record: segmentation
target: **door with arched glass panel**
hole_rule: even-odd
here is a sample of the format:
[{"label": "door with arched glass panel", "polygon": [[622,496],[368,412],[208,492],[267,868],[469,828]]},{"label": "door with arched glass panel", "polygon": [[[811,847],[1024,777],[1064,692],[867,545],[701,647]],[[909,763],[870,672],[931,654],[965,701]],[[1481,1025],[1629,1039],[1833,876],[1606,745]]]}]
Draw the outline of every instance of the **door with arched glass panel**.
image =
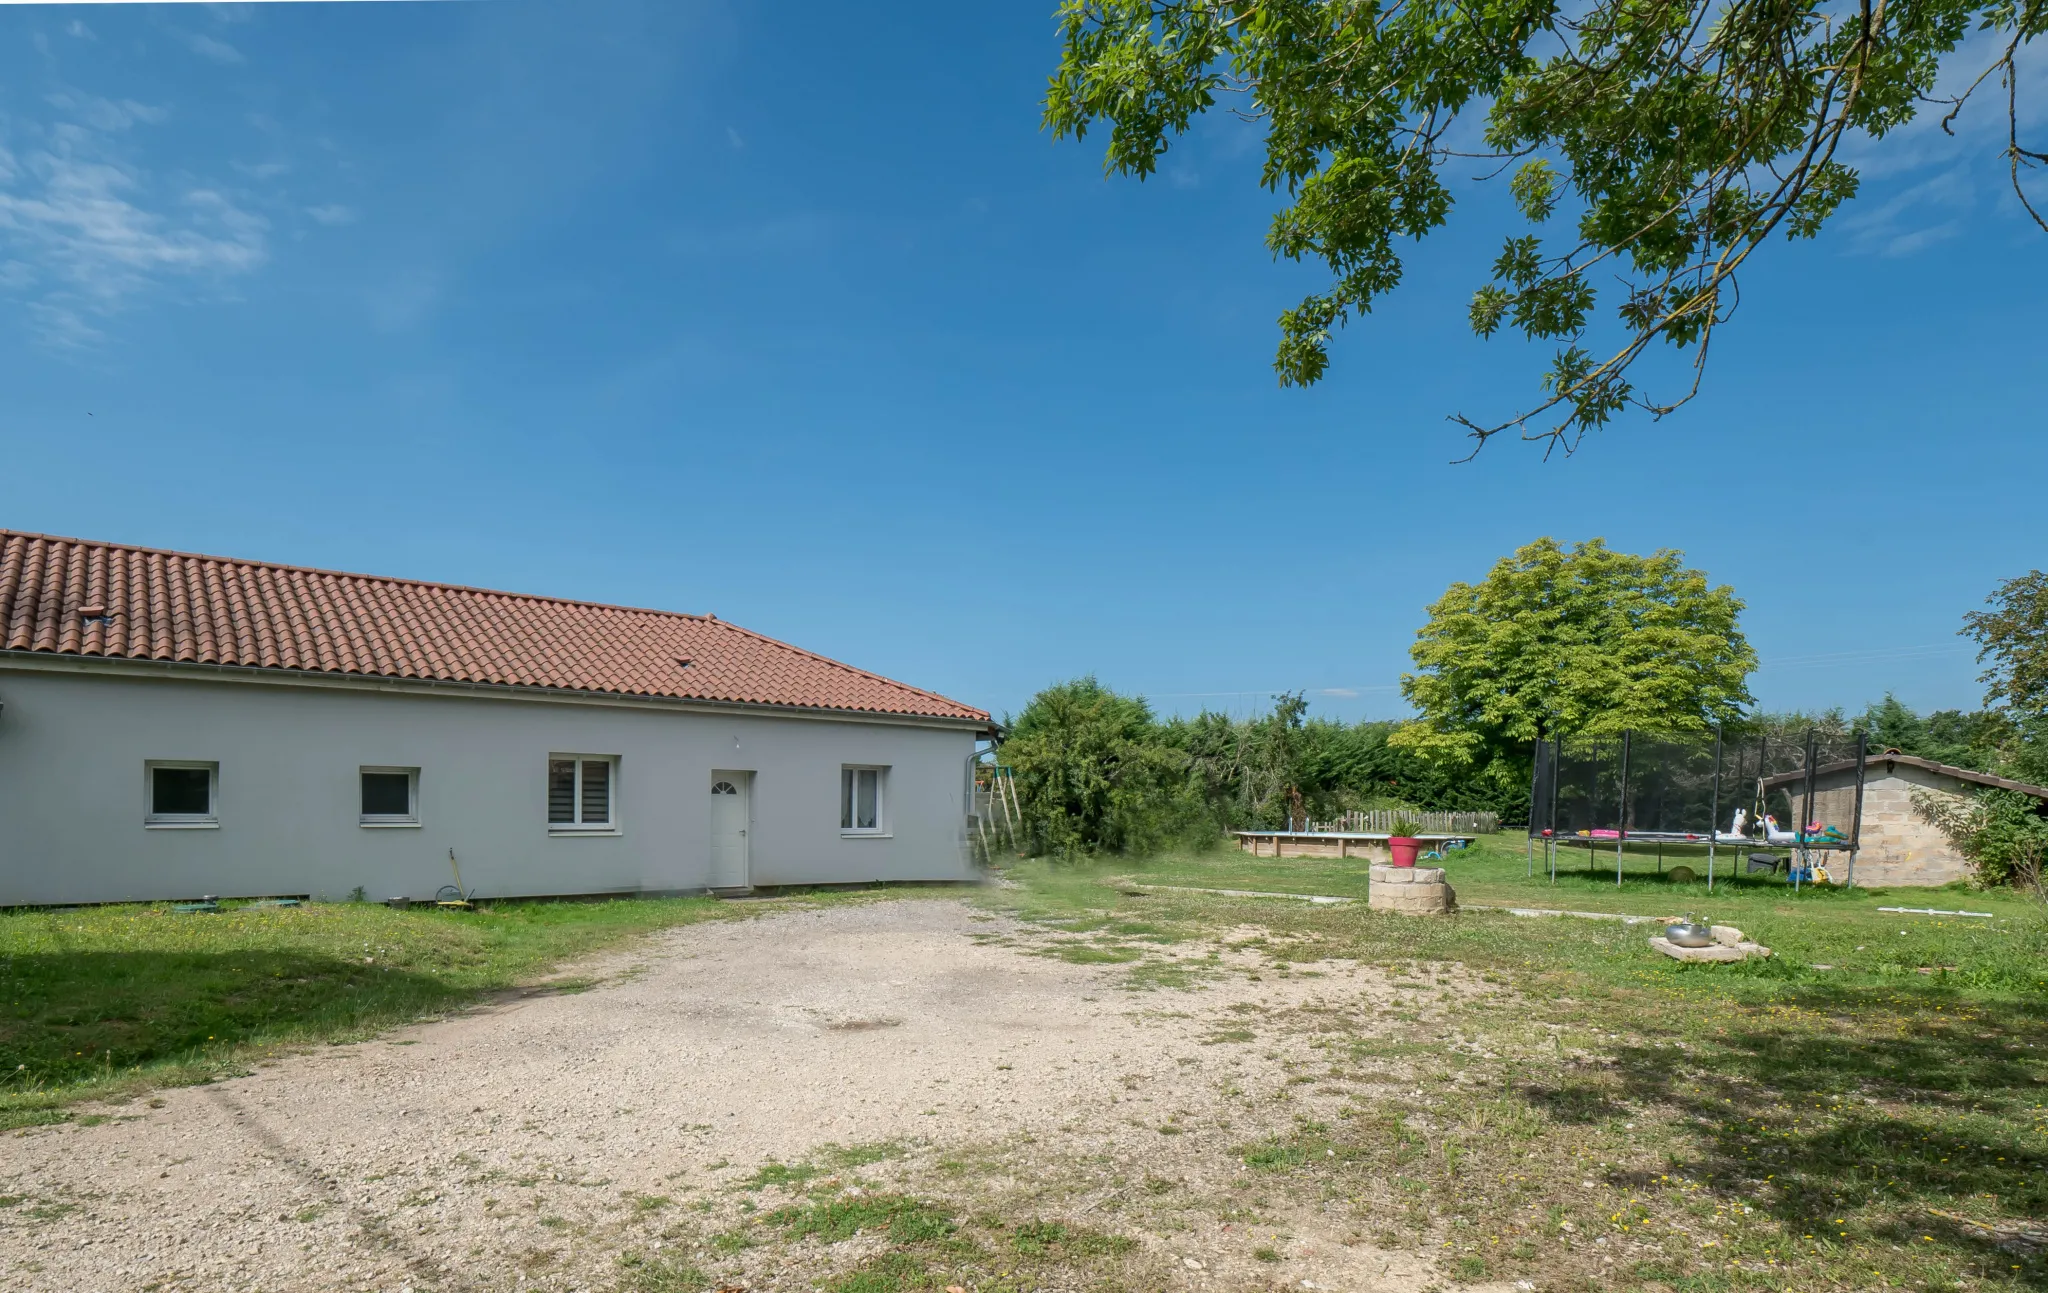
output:
[{"label": "door with arched glass panel", "polygon": [[751,774],[738,771],[714,771],[711,778],[711,873],[710,886],[715,889],[740,889],[749,887],[748,835]]}]

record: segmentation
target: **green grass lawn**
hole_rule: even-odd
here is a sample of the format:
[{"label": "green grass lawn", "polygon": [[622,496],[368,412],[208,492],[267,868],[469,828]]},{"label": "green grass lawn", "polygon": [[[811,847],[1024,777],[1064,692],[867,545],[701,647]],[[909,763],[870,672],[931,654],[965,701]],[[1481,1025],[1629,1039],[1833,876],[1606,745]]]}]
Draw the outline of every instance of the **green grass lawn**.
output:
[{"label": "green grass lawn", "polygon": [[[1497,836],[1446,863],[1467,911],[1440,919],[1218,894],[1223,889],[1365,896],[1364,863],[1252,857],[1228,848],[1071,865],[1020,863],[975,899],[1027,922],[1017,950],[1105,967],[1140,1011],[1200,1008],[1176,991],[1218,975],[1330,979],[1333,962],[1373,966],[1395,992],[1236,1015],[1204,1045],[1257,1047],[1291,1074],[1280,1090],[1236,1094],[1286,1110],[1291,1092],[1319,1086],[1341,1095],[1342,1109],[1237,1143],[1217,1195],[1197,1200],[1125,1163],[1141,1184],[1100,1209],[1101,1235],[1029,1217],[956,1217],[939,1178],[916,1186],[940,1201],[878,1196],[891,1247],[838,1288],[944,1287],[955,1267],[1043,1261],[1106,1288],[1129,1255],[1122,1228],[1168,1233],[1206,1208],[1220,1221],[1334,1212],[1376,1246],[1425,1248],[1451,1284],[1528,1280],[1541,1290],[1750,1293],[1910,1288],[1919,1292],[2048,1290],[2048,917],[2017,895],[1953,891],[1791,891],[1780,881],[1673,884],[1636,856],[1623,886],[1579,868],[1531,878],[1519,839]],[[75,1101],[240,1072],[279,1049],[361,1037],[537,978],[569,959],[660,928],[781,908],[696,899],[505,905],[471,914],[335,903],[181,916],[160,905],[0,914],[0,1126],[58,1120]],[[1517,917],[1483,906],[1698,915],[1743,926],[1777,955],[1737,965],[1681,965],[1648,949],[1645,929],[1614,921]],[[749,1240],[851,1225],[825,1194],[766,1218]],[[696,1273],[650,1261],[622,1268],[622,1288],[698,1288]],[[1989,921],[1883,913],[1883,905],[1989,910]],[[1101,1166],[1090,1159],[1076,1186],[1100,1202]]]},{"label": "green grass lawn", "polygon": [[0,1127],[60,1120],[68,1103],[154,1085],[197,1082],[244,1067],[268,1048],[359,1037],[532,979],[566,959],[660,928],[736,914],[732,905],[698,898],[498,905],[474,912],[398,911],[371,903],[310,904],[294,908],[232,905],[219,914],[179,914],[162,905],[0,912]]},{"label": "green grass lawn", "polygon": [[[1312,1047],[1297,1081],[1415,1085],[1419,1110],[1372,1100],[1242,1154],[1270,1191],[1321,1207],[1348,1206],[1390,1244],[1420,1234],[1459,1281],[1530,1279],[1540,1288],[1677,1290],[2044,1289],[2048,1278],[2048,926],[2039,907],[2013,896],[1952,891],[1802,892],[1760,882],[1705,889],[1658,882],[1649,858],[1621,888],[1582,877],[1529,880],[1519,840],[1493,839],[1447,863],[1462,901],[1607,911],[1687,912],[1739,924],[1777,950],[1770,961],[1687,966],[1653,952],[1640,925],[1478,911],[1437,919],[1151,886],[1364,895],[1364,863],[1253,857],[1229,849],[1073,866],[1021,863],[997,903],[1062,934],[1051,954],[1128,966],[1130,988],[1150,991],[1226,970],[1185,950],[1221,938],[1266,958],[1272,976],[1313,975],[1333,957],[1379,966],[1424,998],[1454,1000],[1459,976],[1512,988],[1510,999],[1471,999],[1433,1025],[1416,1014],[1324,1009],[1291,1018],[1247,1018],[1238,1044]],[[1877,913],[1880,904],[1995,911],[1979,921]]]},{"label": "green grass lawn", "polygon": [[[1557,880],[1553,884],[1537,851],[1532,869],[1521,835],[1503,833],[1450,853],[1442,863],[1462,905],[1469,907],[1511,907],[1665,916],[1694,914],[1717,923],[1734,924],[1772,948],[1778,959],[1760,974],[1799,973],[1815,963],[1835,967],[1819,973],[1854,981],[1926,970],[1978,986],[2023,991],[2048,989],[2048,967],[2016,929],[2037,927],[2042,905],[2013,891],[1974,891],[1960,885],[1934,889],[1803,886],[1796,891],[1783,879],[1756,877],[1717,878],[1711,894],[1706,886],[1704,860],[1667,848],[1663,865],[1693,865],[1700,878],[1681,885],[1659,874],[1654,849],[1631,849],[1624,861],[1622,885],[1616,886],[1612,849],[1600,850],[1590,873],[1585,850],[1561,851]],[[1366,898],[1368,863],[1359,859],[1253,857],[1228,846],[1210,851],[1176,853],[1115,866],[1141,883]],[[1882,913],[1884,905],[1993,913],[1993,920]]]}]

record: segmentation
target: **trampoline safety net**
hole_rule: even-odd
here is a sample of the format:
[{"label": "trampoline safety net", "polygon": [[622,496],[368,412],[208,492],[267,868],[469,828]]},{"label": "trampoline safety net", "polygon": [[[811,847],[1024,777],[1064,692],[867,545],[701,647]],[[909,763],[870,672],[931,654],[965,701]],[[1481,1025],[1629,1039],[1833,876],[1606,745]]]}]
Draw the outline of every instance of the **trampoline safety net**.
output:
[{"label": "trampoline safety net", "polygon": [[1631,732],[1614,737],[1535,742],[1529,834],[1565,843],[1613,842],[1623,840],[1792,846],[1808,849],[1855,849],[1857,842],[1864,774],[1864,739],[1860,732],[1831,737],[1812,730],[1795,736],[1719,732],[1700,737],[1673,737]]}]

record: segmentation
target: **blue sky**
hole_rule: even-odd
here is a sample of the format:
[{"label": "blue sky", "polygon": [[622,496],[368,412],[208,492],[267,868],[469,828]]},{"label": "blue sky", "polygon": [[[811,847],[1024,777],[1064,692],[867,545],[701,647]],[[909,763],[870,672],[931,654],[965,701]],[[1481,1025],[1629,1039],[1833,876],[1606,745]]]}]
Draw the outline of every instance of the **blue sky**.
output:
[{"label": "blue sky", "polygon": [[1676,549],[1743,595],[1769,707],[1858,707],[1889,689],[1920,709],[1976,703],[1975,665],[1954,630],[1999,579],[2042,565],[2048,243],[2004,191],[1990,112],[1949,141],[1925,123],[1865,156],[1866,193],[1824,238],[1760,254],[1697,402],[1667,421],[1622,421],[1564,460],[1499,442],[1470,465],[1447,413],[1503,414],[1535,388],[1537,356],[1466,331],[1463,307],[1503,229],[1497,199],[1478,191],[1411,260],[1403,289],[1340,338],[1322,386],[1282,391],[1269,370],[1275,316],[1318,280],[1260,246],[1274,200],[1254,187],[1257,135],[1228,120],[1205,125],[1150,183],[1104,179],[1096,142],[1057,144],[1038,129],[1038,100],[1057,51],[1049,1],[1010,5],[486,4],[0,7],[0,526],[708,613],[984,706],[1013,711],[1044,683],[1089,671],[1171,709],[1258,707],[1274,689],[1307,689],[1318,712],[1349,718],[1400,713],[1396,684],[1427,602],[1537,535]]}]

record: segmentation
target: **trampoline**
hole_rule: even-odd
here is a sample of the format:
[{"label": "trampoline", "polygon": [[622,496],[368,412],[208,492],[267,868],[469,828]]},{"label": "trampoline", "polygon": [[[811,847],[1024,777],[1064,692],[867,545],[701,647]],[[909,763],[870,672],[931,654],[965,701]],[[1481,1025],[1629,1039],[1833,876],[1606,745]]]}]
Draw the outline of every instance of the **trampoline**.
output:
[{"label": "trampoline", "polygon": [[[1613,846],[1617,886],[1622,882],[1627,844],[1658,844],[1660,864],[1664,844],[1706,848],[1708,890],[1714,885],[1719,850],[1733,847],[1749,855],[1749,869],[1760,869],[1766,857],[1775,873],[1781,849],[1794,886],[1826,875],[1818,856],[1846,854],[1845,885],[1853,885],[1865,783],[1866,744],[1862,732],[1826,737],[1813,727],[1797,738],[1730,729],[1692,738],[1627,731],[1611,737],[1535,741],[1528,852],[1532,878],[1536,844],[1541,843],[1554,884],[1559,848],[1584,847],[1591,865],[1596,850]],[[1816,791],[1816,772],[1824,763],[1854,766],[1853,795]],[[1844,821],[1820,821],[1817,806],[1839,814]]]}]

